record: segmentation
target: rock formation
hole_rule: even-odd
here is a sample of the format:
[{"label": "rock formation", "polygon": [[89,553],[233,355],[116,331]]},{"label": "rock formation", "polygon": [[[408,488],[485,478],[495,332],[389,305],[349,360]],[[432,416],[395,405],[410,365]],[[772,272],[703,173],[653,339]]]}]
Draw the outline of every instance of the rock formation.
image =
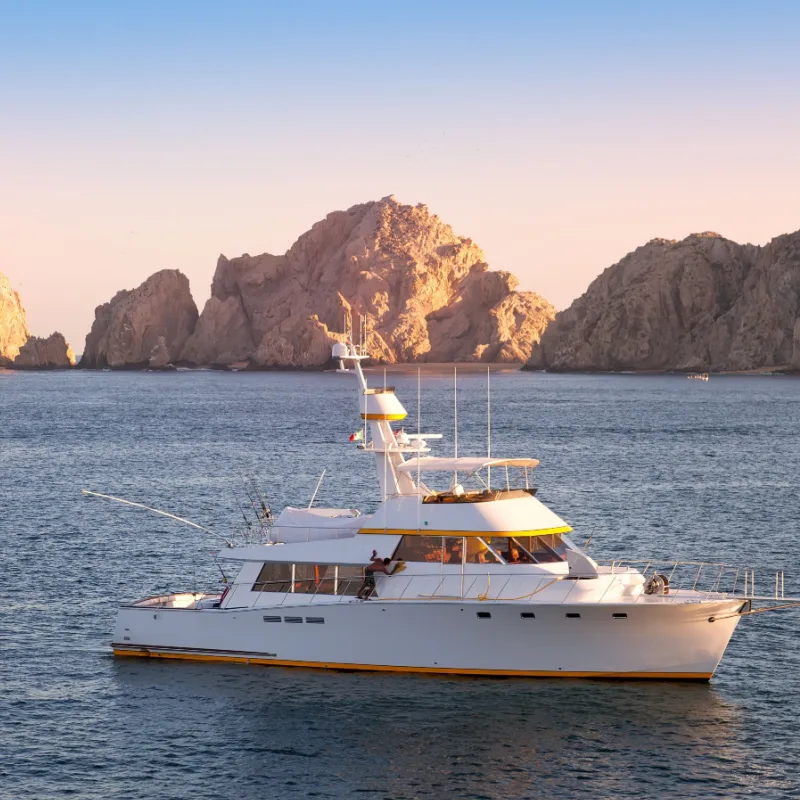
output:
[{"label": "rock formation", "polygon": [[13,367],[23,369],[59,369],[70,368],[75,365],[75,354],[61,333],[56,332],[47,338],[30,337],[20,349],[19,354],[13,362]]},{"label": "rock formation", "polygon": [[518,281],[509,273],[489,271],[483,252],[469,239],[462,238],[423,206],[405,206],[390,197],[329,214],[298,239],[285,255],[243,256],[229,260],[221,255],[212,284],[212,293],[181,355],[181,361],[199,365],[225,365],[245,361],[254,366],[314,367],[329,362],[331,346],[348,321],[367,317],[367,344],[371,357],[389,363],[415,361],[524,361],[555,311],[549,303],[534,293],[514,291]]},{"label": "rock formation", "polygon": [[97,368],[131,368],[151,366],[162,367],[177,360],[198,319],[197,308],[191,296],[188,279],[178,270],[163,270],[151,276],[136,289],[120,291],[107,303],[96,309],[94,323],[87,337],[80,367]]},{"label": "rock formation", "polygon": [[9,279],[0,272],[0,366],[9,366],[19,354],[20,349],[28,339],[30,335],[27,326],[26,315],[18,293],[12,289]]},{"label": "rock formation", "polygon": [[604,271],[568,309],[558,314],[534,348],[528,367],[563,371],[576,370],[652,370],[731,371],[763,368],[800,369],[800,231],[773,239],[767,246],[739,245],[714,233],[694,234],[681,241],[653,240]]}]

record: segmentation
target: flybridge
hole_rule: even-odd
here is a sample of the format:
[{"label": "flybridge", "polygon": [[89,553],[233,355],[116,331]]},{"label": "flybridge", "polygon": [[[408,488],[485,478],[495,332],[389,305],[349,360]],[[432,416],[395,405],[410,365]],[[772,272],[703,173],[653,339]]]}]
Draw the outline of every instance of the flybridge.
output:
[{"label": "flybridge", "polygon": [[[417,433],[408,433],[404,430],[394,431],[390,423],[406,420],[408,413],[396,395],[394,387],[389,386],[369,388],[360,363],[368,358],[366,350],[366,324],[362,317],[360,341],[358,347],[350,341],[335,343],[332,349],[332,357],[339,362],[337,372],[357,375],[360,387],[359,410],[364,426],[363,435],[358,437],[358,450],[375,453],[382,500],[399,495],[429,495],[433,493],[421,480],[421,472],[452,473],[451,492],[463,495],[464,491],[458,479],[473,476],[485,468],[487,480],[479,479],[484,489],[491,490],[491,468],[505,468],[508,490],[508,468],[523,468],[525,489],[529,489],[529,470],[538,466],[539,460],[530,458],[497,459],[491,457],[491,419],[489,374],[487,369],[487,455],[483,457],[458,457],[457,397],[456,374],[454,369],[454,444],[455,454],[453,458],[423,457],[424,453],[431,452],[426,441],[443,438],[441,434],[428,434],[421,431],[420,379],[418,375]],[[415,458],[406,461],[403,453],[416,454]]]}]

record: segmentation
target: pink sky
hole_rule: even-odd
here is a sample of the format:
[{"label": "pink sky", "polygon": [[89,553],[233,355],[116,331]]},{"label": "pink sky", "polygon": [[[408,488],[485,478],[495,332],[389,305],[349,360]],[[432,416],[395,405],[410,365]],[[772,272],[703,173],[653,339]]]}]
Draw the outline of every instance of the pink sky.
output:
[{"label": "pink sky", "polygon": [[[577,3],[570,12],[514,7],[517,18],[483,18],[476,5],[448,23],[449,35],[421,32],[412,8],[400,28],[381,26],[352,10],[307,30],[283,7],[280,18],[257,6],[248,20],[213,19],[215,6],[200,5],[191,25],[163,19],[155,29],[146,13],[123,25],[109,9],[93,28],[78,20],[42,22],[42,15],[5,19],[6,41],[0,32],[0,70],[14,79],[0,84],[4,123],[0,131],[0,266],[21,294],[34,335],[61,330],[79,353],[97,306],[161,268],[179,268],[189,277],[196,302],[203,308],[218,254],[281,252],[327,212],[394,193],[401,202],[421,203],[483,248],[491,267],[516,273],[522,288],[535,290],[563,309],[605,268],[653,237],[679,238],[706,229],[755,245],[800,227],[800,112],[797,49],[789,33],[800,14],[776,3],[769,14],[741,5],[710,6],[690,23],[681,14],[656,20],[619,3],[614,21],[592,19],[592,5]],[[268,47],[258,44],[254,19],[275,34]],[[334,23],[340,36],[326,36]]]}]

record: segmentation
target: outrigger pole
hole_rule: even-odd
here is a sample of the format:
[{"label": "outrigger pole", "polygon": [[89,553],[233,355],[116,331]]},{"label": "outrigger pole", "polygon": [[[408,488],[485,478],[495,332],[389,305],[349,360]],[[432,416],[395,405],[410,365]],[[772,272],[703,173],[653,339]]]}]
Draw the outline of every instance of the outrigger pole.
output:
[{"label": "outrigger pole", "polygon": [[189,520],[165,511],[150,507],[143,504],[104,494],[82,489],[81,491],[83,495],[97,497],[110,500],[134,507],[141,508],[186,524],[209,534],[225,542],[228,547],[233,547],[232,543],[223,536],[207,528]]}]

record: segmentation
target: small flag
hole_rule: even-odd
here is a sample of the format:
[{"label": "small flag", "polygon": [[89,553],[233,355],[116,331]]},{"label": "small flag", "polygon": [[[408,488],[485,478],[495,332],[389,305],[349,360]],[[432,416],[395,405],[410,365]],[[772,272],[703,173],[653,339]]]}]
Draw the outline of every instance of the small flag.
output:
[{"label": "small flag", "polygon": [[363,430],[360,429],[350,435],[349,440],[350,442],[359,441],[363,440]]}]

